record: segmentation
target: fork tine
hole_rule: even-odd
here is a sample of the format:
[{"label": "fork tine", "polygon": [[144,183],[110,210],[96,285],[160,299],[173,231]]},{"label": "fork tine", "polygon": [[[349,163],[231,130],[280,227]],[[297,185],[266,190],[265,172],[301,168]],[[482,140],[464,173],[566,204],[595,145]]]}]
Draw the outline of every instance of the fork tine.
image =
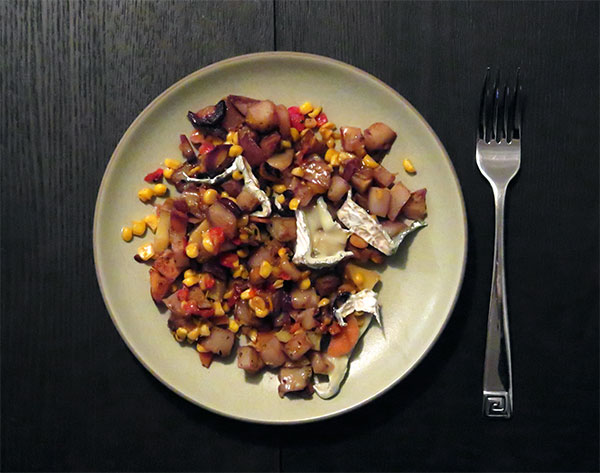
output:
[{"label": "fork tine", "polygon": [[492,131],[492,137],[489,139],[493,139],[497,141],[500,139],[498,127],[499,109],[500,103],[499,105],[500,96],[499,92],[500,72],[498,68],[495,81],[493,88],[493,93],[492,104],[493,108],[492,115],[492,125],[491,123]]},{"label": "fork tine", "polygon": [[484,82],[481,94],[480,106],[479,115],[479,121],[478,132],[479,138],[485,140],[486,136],[487,129],[486,122],[487,117],[486,114],[486,100],[488,85],[490,70],[489,66],[486,71]]},{"label": "fork tine", "polygon": [[498,115],[498,140],[500,141],[506,138],[508,141],[507,122],[508,104],[507,99],[509,92],[508,86],[505,84],[501,95],[499,108]]},{"label": "fork tine", "polygon": [[514,104],[513,118],[514,122],[513,127],[513,139],[520,139],[522,123],[521,121],[522,117],[522,92],[520,82],[520,68],[517,69],[515,91],[513,100]]}]

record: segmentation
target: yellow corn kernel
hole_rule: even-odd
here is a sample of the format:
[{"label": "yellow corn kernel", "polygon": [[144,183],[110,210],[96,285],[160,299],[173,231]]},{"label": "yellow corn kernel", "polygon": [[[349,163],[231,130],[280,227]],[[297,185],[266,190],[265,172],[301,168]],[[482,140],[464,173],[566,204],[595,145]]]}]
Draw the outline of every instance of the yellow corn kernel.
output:
[{"label": "yellow corn kernel", "polygon": [[187,329],[183,328],[184,327],[180,327],[176,330],[175,335],[175,337],[177,341],[181,342],[185,340],[187,337],[188,333]]},{"label": "yellow corn kernel", "polygon": [[259,273],[262,278],[267,279],[270,275],[272,271],[272,265],[266,260],[262,262],[260,266]]},{"label": "yellow corn kernel", "polygon": [[263,318],[269,315],[270,311],[267,309],[257,309],[255,312],[256,316],[260,318]]},{"label": "yellow corn kernel", "polygon": [[319,106],[315,108],[310,112],[308,113],[309,117],[314,118],[316,118],[321,112],[323,107]]},{"label": "yellow corn kernel", "polygon": [[279,204],[283,204],[285,202],[285,198],[282,194],[278,194],[280,195],[277,195],[276,200]]},{"label": "yellow corn kernel", "polygon": [[238,132],[236,132],[230,131],[227,135],[226,139],[226,143],[230,143],[236,145],[238,144]]},{"label": "yellow corn kernel", "polygon": [[[331,159],[330,163],[328,163],[332,166],[340,166],[341,162],[341,160],[339,154],[338,155],[334,155]],[[341,171],[340,172],[341,174]]]},{"label": "yellow corn kernel", "polygon": [[193,277],[184,278],[182,282],[186,287],[190,287],[199,283],[199,277],[197,276],[191,276]]},{"label": "yellow corn kernel", "polygon": [[416,171],[412,163],[409,159],[404,159],[403,162],[403,166],[406,172],[409,173],[415,173]]},{"label": "yellow corn kernel", "polygon": [[154,196],[154,193],[152,189],[148,188],[144,188],[138,191],[138,197],[142,202],[146,202],[150,201]]},{"label": "yellow corn kernel", "polygon": [[305,127],[311,129],[316,127],[317,125],[316,119],[314,118],[306,118],[304,122]]},{"label": "yellow corn kernel", "polygon": [[304,173],[304,171],[303,169],[299,167],[296,167],[292,169],[291,174],[298,177],[303,177]]},{"label": "yellow corn kernel", "polygon": [[232,178],[235,180],[242,180],[244,176],[243,175],[240,171],[236,170],[232,173]]},{"label": "yellow corn kernel", "polygon": [[302,137],[306,135],[310,129],[308,128],[306,128],[300,132],[300,137]]},{"label": "yellow corn kernel", "polygon": [[370,168],[376,168],[380,165],[368,154],[363,157],[362,161],[364,165]]},{"label": "yellow corn kernel", "polygon": [[331,130],[321,127],[319,130],[319,132],[324,140],[328,140],[331,136],[333,132]]},{"label": "yellow corn kernel", "polygon": [[299,107],[300,112],[305,115],[312,111],[313,109],[313,105],[308,101],[304,103]]},{"label": "yellow corn kernel", "polygon": [[124,241],[128,242],[132,240],[133,236],[133,232],[131,227],[125,226],[121,228],[121,236]]},{"label": "yellow corn kernel", "polygon": [[143,219],[146,224],[150,229],[153,232],[155,232],[158,224],[158,218],[156,214],[149,214]]},{"label": "yellow corn kernel", "polygon": [[232,318],[229,322],[228,328],[231,332],[236,333],[238,332],[239,328],[240,328],[238,323],[233,319]]},{"label": "yellow corn kernel", "polygon": [[174,170],[180,167],[181,165],[182,164],[178,161],[170,158],[166,158],[164,162],[165,166],[166,166],[171,169],[175,169]]},{"label": "yellow corn kernel", "polygon": [[200,327],[200,335],[204,337],[206,337],[210,335],[210,328],[208,324],[203,323]]},{"label": "yellow corn kernel", "polygon": [[237,256],[240,258],[245,258],[249,256],[249,252],[248,250],[244,248],[245,249],[238,249],[236,252]]},{"label": "yellow corn kernel", "polygon": [[199,338],[200,334],[200,327],[197,327],[192,330],[188,332],[187,337],[188,341],[195,341]]},{"label": "yellow corn kernel", "polygon": [[150,259],[154,257],[155,253],[153,245],[151,242],[149,242],[139,247],[137,251],[137,255],[144,261],[148,261]]},{"label": "yellow corn kernel", "polygon": [[205,348],[199,343],[197,343],[196,348],[199,353],[207,353],[210,351]]},{"label": "yellow corn kernel", "polygon": [[225,312],[222,305],[219,301],[215,301],[213,304],[213,308],[216,316],[221,316],[225,315]]},{"label": "yellow corn kernel", "polygon": [[278,250],[278,254],[280,258],[286,258],[288,253],[287,250],[287,248],[283,247]]},{"label": "yellow corn kernel", "polygon": [[265,301],[262,297],[258,296],[254,296],[256,297],[252,297],[249,301],[249,305],[251,309],[255,311],[259,310],[263,310],[266,309],[266,305]]},{"label": "yellow corn kernel", "polygon": [[323,128],[333,130],[337,127],[336,126],[334,123],[330,122],[326,122],[321,128]]},{"label": "yellow corn kernel", "polygon": [[295,198],[292,198],[289,203],[289,209],[291,210],[295,210],[298,208],[299,204],[299,199]]},{"label": "yellow corn kernel", "polygon": [[202,239],[202,245],[205,250],[210,253],[214,253],[215,252],[215,248],[213,243],[211,239],[208,234],[205,234]]},{"label": "yellow corn kernel", "polygon": [[325,161],[327,162],[331,162],[332,159],[335,158],[339,157],[339,152],[335,150],[330,148],[327,151],[325,154]]},{"label": "yellow corn kernel", "polygon": [[184,278],[188,278],[197,276],[197,274],[194,270],[190,269],[189,269],[184,272]]},{"label": "yellow corn kernel", "polygon": [[186,254],[189,258],[194,259],[198,257],[199,253],[199,249],[197,244],[195,243],[190,243],[186,246],[185,250]]},{"label": "yellow corn kernel", "polygon": [[227,302],[223,302],[225,303],[222,303],[222,306],[225,313],[228,313],[230,311],[230,307],[228,303]]},{"label": "yellow corn kernel", "polygon": [[247,300],[251,298],[251,289],[247,289],[241,293],[240,296],[242,300]]},{"label": "yellow corn kernel", "polygon": [[323,298],[319,301],[318,306],[319,307],[324,307],[330,304],[330,300],[327,298]]},{"label": "yellow corn kernel", "polygon": [[221,139],[216,137],[211,137],[209,138],[213,145],[216,146],[223,144],[225,142]]},{"label": "yellow corn kernel", "polygon": [[282,279],[278,279],[273,283],[273,287],[276,289],[279,289],[283,287],[284,281]]},{"label": "yellow corn kernel", "polygon": [[249,238],[248,234],[244,233],[241,233],[239,236],[240,240],[245,241],[247,241]]},{"label": "yellow corn kernel", "polygon": [[189,176],[193,176],[202,171],[202,167],[200,166],[195,166],[195,167],[191,169],[188,173]]},{"label": "yellow corn kernel", "polygon": [[248,333],[248,337],[254,344],[257,340],[257,337],[258,333],[256,329],[251,329]]},{"label": "yellow corn kernel", "polygon": [[341,139],[341,135],[340,131],[337,131],[337,130],[333,132],[332,136],[335,140],[339,140]]},{"label": "yellow corn kernel", "polygon": [[281,194],[287,190],[287,187],[283,184],[277,184],[273,186],[273,190],[277,193]]},{"label": "yellow corn kernel", "polygon": [[361,286],[364,282],[364,276],[359,272],[355,272],[352,277],[352,280],[356,286]]},{"label": "yellow corn kernel", "polygon": [[163,175],[166,179],[170,179],[172,176],[174,172],[174,169],[168,168],[163,171]]},{"label": "yellow corn kernel", "polygon": [[333,136],[329,138],[326,143],[327,147],[331,149],[335,148],[335,141],[333,137]]},{"label": "yellow corn kernel", "polygon": [[203,193],[202,197],[203,201],[206,205],[211,205],[216,202],[217,198],[217,191],[214,189],[208,189]]},{"label": "yellow corn kernel", "polygon": [[132,229],[133,235],[138,236],[142,236],[145,232],[146,228],[146,224],[144,220],[140,220],[138,221],[133,221],[132,224]]},{"label": "yellow corn kernel", "polygon": [[224,299],[228,299],[232,297],[233,295],[233,290],[228,290],[230,291],[225,292],[223,296]]},{"label": "yellow corn kernel", "polygon": [[229,194],[225,191],[224,191],[222,192],[221,192],[220,196],[223,198],[229,198]]},{"label": "yellow corn kernel", "polygon": [[291,129],[290,127],[290,134],[293,141],[298,141],[299,137],[300,139],[300,134],[298,130],[297,129],[292,127]]},{"label": "yellow corn kernel", "polygon": [[300,283],[300,289],[302,290],[306,290],[310,288],[311,286],[311,282],[309,278],[304,278]]},{"label": "yellow corn kernel", "polygon": [[159,183],[155,185],[153,189],[154,194],[158,196],[162,196],[166,194],[167,190],[168,190],[165,184]]},{"label": "yellow corn kernel", "polygon": [[243,273],[244,267],[241,265],[240,264],[232,273],[232,277],[237,278],[241,278]]},{"label": "yellow corn kernel", "polygon": [[279,143],[281,143],[281,147],[285,149],[291,148],[292,145],[290,141],[288,140],[283,140]]},{"label": "yellow corn kernel", "polygon": [[242,146],[238,145],[232,145],[229,149],[228,153],[229,157],[236,157],[242,154],[243,150]]}]

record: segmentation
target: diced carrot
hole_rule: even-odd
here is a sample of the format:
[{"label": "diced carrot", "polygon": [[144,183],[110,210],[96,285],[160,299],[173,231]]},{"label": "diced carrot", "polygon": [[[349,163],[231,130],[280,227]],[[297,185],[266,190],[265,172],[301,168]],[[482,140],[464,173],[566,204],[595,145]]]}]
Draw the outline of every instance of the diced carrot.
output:
[{"label": "diced carrot", "polygon": [[329,356],[336,357],[345,355],[351,352],[358,340],[359,336],[359,328],[356,319],[352,314],[346,318],[347,325],[342,327],[341,326],[341,331],[338,335],[332,336],[327,352]]}]

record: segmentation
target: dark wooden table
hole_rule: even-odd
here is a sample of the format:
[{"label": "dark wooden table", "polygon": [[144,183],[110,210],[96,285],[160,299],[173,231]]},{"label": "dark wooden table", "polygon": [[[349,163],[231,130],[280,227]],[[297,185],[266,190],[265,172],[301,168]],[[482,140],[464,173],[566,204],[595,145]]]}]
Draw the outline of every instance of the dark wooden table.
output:
[{"label": "dark wooden table", "polygon": [[[1,0],[0,5],[2,164],[1,470],[20,471],[331,470],[598,471],[598,322],[599,4],[595,2],[387,2],[15,1]],[[172,83],[207,64],[235,55],[266,50],[305,51],[340,59],[374,74],[403,94],[426,118],[448,150],[463,188],[469,219],[469,254],[463,290],[450,322],[434,349],[409,377],[378,400],[341,418],[304,426],[274,427],[247,424],[216,416],[181,399],[155,380],[129,352],[110,320],[98,289],[92,258],[92,220],[97,191],[108,159],[124,131],[146,104]],[[492,192],[473,162],[476,118],[483,71],[488,64],[509,72],[520,66],[527,96],[522,168],[508,195],[507,261],[515,382],[515,417],[510,421],[485,420],[481,414],[481,380],[493,241]]]}]

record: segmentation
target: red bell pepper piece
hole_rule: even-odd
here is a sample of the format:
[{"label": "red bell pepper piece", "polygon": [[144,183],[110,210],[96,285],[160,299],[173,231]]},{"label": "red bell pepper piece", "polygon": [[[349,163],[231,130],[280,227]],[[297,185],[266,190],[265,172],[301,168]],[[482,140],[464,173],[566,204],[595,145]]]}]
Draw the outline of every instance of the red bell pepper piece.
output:
[{"label": "red bell pepper piece", "polygon": [[325,113],[320,113],[316,118],[317,125],[320,127],[321,126],[328,122],[328,118]]},{"label": "red bell pepper piece", "polygon": [[208,141],[204,141],[198,150],[198,152],[200,155],[205,154],[213,150],[215,147],[212,143]]},{"label": "red bell pepper piece", "polygon": [[144,180],[149,183],[154,183],[158,182],[162,179],[163,175],[163,168],[159,168],[154,171],[150,173],[145,176]]},{"label": "red bell pepper piece", "polygon": [[220,264],[225,267],[232,269],[239,265],[239,257],[234,253],[227,253],[220,255]]},{"label": "red bell pepper piece", "polygon": [[304,130],[305,126],[303,122],[304,120],[304,115],[300,111],[298,107],[289,107],[288,110],[291,126],[295,128],[299,131]]}]

